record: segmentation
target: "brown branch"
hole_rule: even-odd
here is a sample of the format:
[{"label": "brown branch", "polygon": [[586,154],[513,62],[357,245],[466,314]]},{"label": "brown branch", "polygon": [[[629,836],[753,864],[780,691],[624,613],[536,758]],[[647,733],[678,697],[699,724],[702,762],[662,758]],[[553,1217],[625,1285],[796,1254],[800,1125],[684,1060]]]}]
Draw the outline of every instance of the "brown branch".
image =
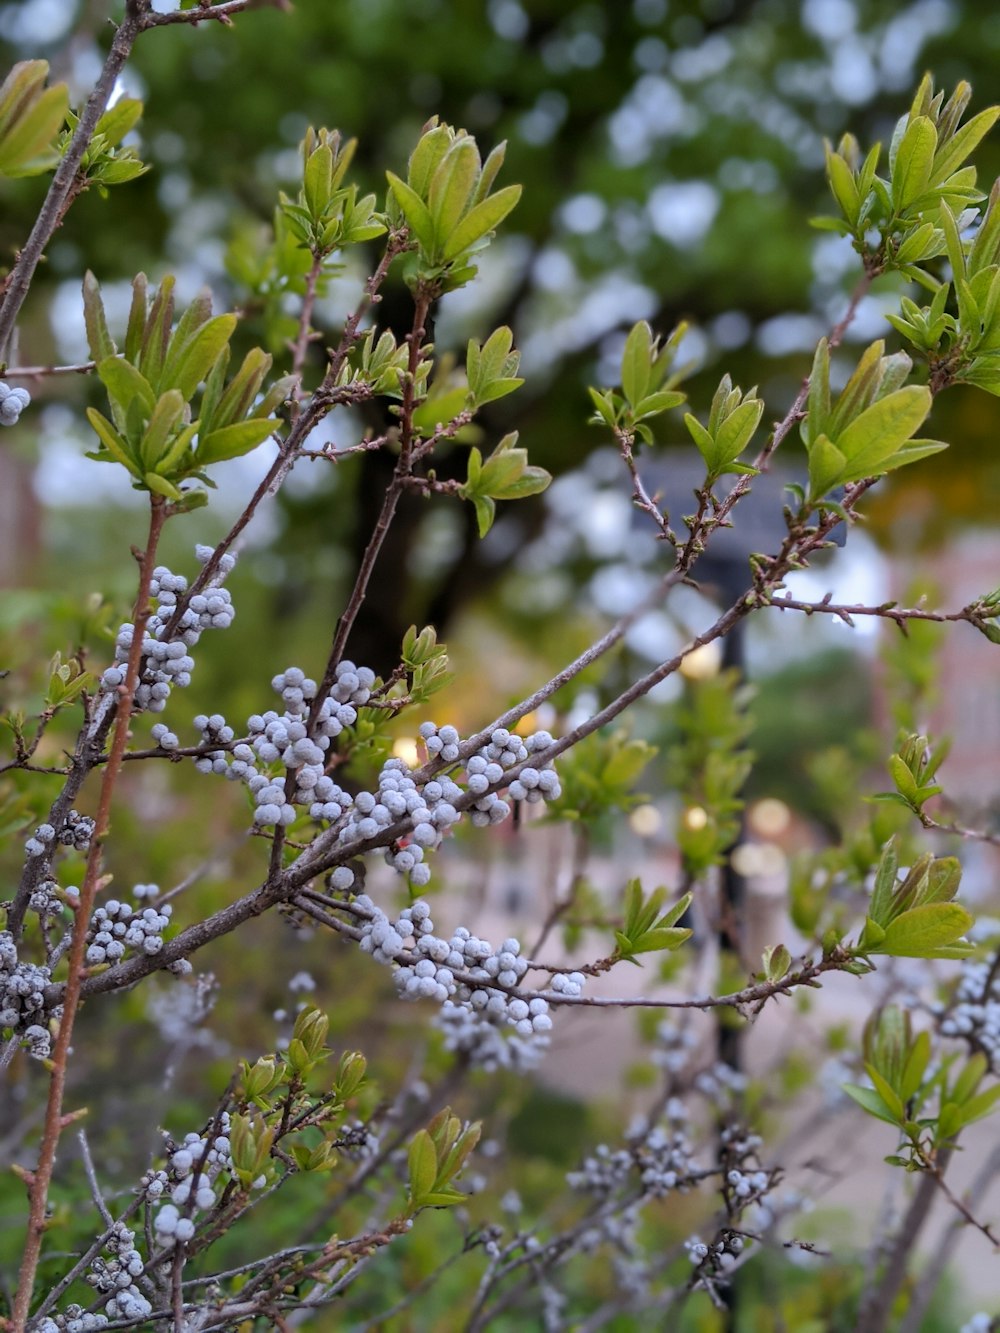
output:
[{"label": "brown branch", "polygon": [[293,355],[292,372],[300,378],[293,392],[291,406],[291,420],[295,420],[300,413],[301,378],[309,345],[317,338],[311,327],[311,323],[319,282],[323,272],[324,254],[319,251],[314,254],[312,264],[306,278],[305,291],[299,317],[297,336],[292,346]]},{"label": "brown branch", "polygon": [[815,614],[828,614],[838,617],[851,627],[855,616],[876,617],[891,620],[901,627],[908,621],[915,620],[943,623],[966,622],[978,629],[985,619],[979,603],[972,603],[955,612],[934,612],[921,607],[911,608],[901,608],[893,601],[875,605],[834,603],[828,594],[818,602],[801,601],[785,595],[780,596],[774,595],[768,604],[780,610],[797,610],[808,616]]},{"label": "brown branch", "polygon": [[142,30],[178,23],[193,25],[208,21],[216,21],[226,26],[231,26],[231,16],[252,8],[259,8],[269,1],[270,7],[285,9],[291,7],[283,0],[225,0],[221,4],[204,4],[194,9],[169,11],[164,13],[151,11],[146,14],[142,26]]},{"label": "brown branch", "polygon": [[93,360],[81,363],[55,366],[8,367],[4,371],[4,379],[37,379],[52,376],[71,374],[87,375],[94,370],[96,364]]},{"label": "brown branch", "polygon": [[124,19],[117,30],[100,75],[86,104],[67,150],[54,174],[44,201],[24,247],[19,252],[7,279],[0,302],[0,361],[6,354],[16,322],[38,264],[50,240],[60,223],[77,185],[77,174],[99,119],[106,109],[116,82],[145,23],[148,0],[127,0]]},{"label": "brown branch", "polygon": [[151,495],[148,537],[141,561],[138,589],[133,614],[134,630],[116,714],[115,732],[110,757],[103,773],[96,819],[74,921],[61,1019],[52,1057],[50,1084],[38,1163],[33,1173],[29,1194],[29,1218],[13,1313],[15,1329],[21,1329],[27,1319],[45,1226],[48,1195],[60,1135],[64,1124],[62,1109],[74,1021],[80,1001],[85,962],[86,936],[100,882],[103,843],[109,830],[111,805],[120,772],[141,664],[144,629],[150,614],[150,588],[160,535],[167,514],[163,497]]},{"label": "brown branch", "polygon": [[408,336],[409,348],[408,369],[403,389],[400,432],[400,455],[392,478],[387,488],[376,524],[367,545],[347,604],[337,623],[325,670],[310,711],[308,725],[310,729],[314,726],[320,709],[333,683],[350,634],[367,593],[370,579],[404,489],[404,479],[411,473],[414,435],[413,415],[416,404],[415,385],[431,299],[425,292],[416,297],[412,326]]}]

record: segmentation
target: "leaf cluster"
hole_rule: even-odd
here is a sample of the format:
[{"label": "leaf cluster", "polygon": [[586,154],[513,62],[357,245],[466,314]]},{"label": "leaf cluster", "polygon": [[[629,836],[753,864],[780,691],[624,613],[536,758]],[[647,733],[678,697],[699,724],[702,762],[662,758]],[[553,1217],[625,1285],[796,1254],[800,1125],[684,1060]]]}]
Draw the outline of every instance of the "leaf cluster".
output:
[{"label": "leaf cluster", "polygon": [[516,184],[492,191],[507,150],[505,141],[497,145],[483,163],[475,140],[464,131],[431,120],[409,159],[406,181],[391,171],[386,173],[389,184],[387,215],[392,226],[405,224],[416,247],[415,260],[406,276],[411,285],[437,295],[461,287],[477,274],[473,257],[487,245],[491,235],[517,204],[522,188]]},{"label": "leaf cluster", "polygon": [[366,1060],[358,1051],[342,1054],[333,1079],[321,1092],[310,1093],[308,1083],[333,1055],[326,1042],[330,1019],[318,1009],[309,1006],[298,1014],[291,1039],[283,1053],[263,1056],[252,1064],[242,1061],[242,1078],[237,1093],[241,1110],[230,1117],[233,1171],[243,1188],[248,1188],[266,1171],[274,1148],[279,1143],[300,1171],[328,1171],[338,1165],[338,1132],[348,1105],[364,1085]]},{"label": "leaf cluster", "polygon": [[[877,175],[882,146],[875,144],[863,160],[855,137],[846,134],[835,151],[826,145],[827,176],[842,217],[815,219],[816,225],[849,235],[874,272],[895,267],[920,282],[927,277],[919,265],[946,252],[946,226],[983,197],[976,187],[976,168],[965,162],[1000,116],[1000,107],[989,107],[961,125],[973,91],[967,82],[960,82],[946,103],[942,90],[935,93],[931,76],[925,74],[907,114],[898,120],[888,151],[888,176]],[[877,244],[867,240],[871,231],[879,232]]]},{"label": "leaf cluster", "polygon": [[[133,148],[122,145],[123,138],[135,128],[143,113],[143,104],[139,99],[122,97],[101,116],[82,158],[80,171],[87,185],[95,184],[104,195],[108,186],[126,183],[146,173],[150,168],[140,158]],[[79,123],[79,117],[72,112],[68,116],[69,129],[62,139],[61,150],[65,152]]]},{"label": "leaf cluster", "polygon": [[0,87],[0,175],[16,177],[40,174],[58,165],[61,154],[56,140],[68,113],[68,91],[66,83],[58,83],[48,88],[44,86],[49,70],[48,62],[40,59],[15,63]]},{"label": "leaf cluster", "polygon": [[640,775],[657,753],[656,749],[644,740],[630,737],[624,729],[592,733],[568,752],[558,761],[562,796],[548,804],[549,812],[555,818],[588,824],[613,811],[627,812],[647,798],[634,790]]},{"label": "leaf cluster", "polygon": [[956,1057],[952,1056],[932,1065],[932,1043],[927,1030],[913,1036],[909,1014],[897,1006],[888,1006],[871,1017],[864,1032],[865,1069],[874,1087],[846,1085],[845,1090],[867,1113],[898,1128],[904,1136],[906,1155],[894,1154],[885,1160],[914,1171],[928,1167],[939,1150],[952,1146],[959,1133],[968,1125],[991,1114],[1000,1100],[1000,1082],[980,1092],[980,1086],[989,1066],[984,1054],[977,1052],[955,1073]]},{"label": "leaf cluster", "polygon": [[480,538],[485,536],[494,522],[496,501],[521,499],[544,491],[551,482],[551,476],[545,469],[529,464],[527,450],[517,447],[518,433],[512,432],[503,437],[491,454],[484,460],[479,449],[474,446],[470,451],[467,470],[467,480],[457,491],[461,497],[471,501],[475,507]]},{"label": "leaf cluster", "polygon": [[625,887],[625,917],[620,929],[615,929],[616,948],[613,961],[626,961],[639,965],[634,955],[646,952],[674,951],[692,936],[693,930],[676,926],[692,903],[693,895],[689,892],[661,914],[661,909],[667,895],[667,889],[661,886],[644,897],[640,879],[632,878]]},{"label": "leaf cluster", "polygon": [[373,193],[358,198],[357,184],[345,185],[344,180],[356,151],[357,139],[343,141],[339,132],[309,127],[301,146],[303,165],[303,183],[295,202],[282,192],[280,196],[280,208],[296,241],[317,258],[323,258],[336,251],[383,235],[388,230],[383,216],[376,211],[376,198]]},{"label": "leaf cluster", "polygon": [[859,958],[880,954],[901,957],[951,959],[968,957],[973,948],[962,937],[973,923],[973,917],[954,900],[961,881],[961,864],[954,858],[934,858],[930,853],[919,857],[902,879],[898,879],[898,859],[893,839],[886,844],[876,871],[874,887],[861,936],[851,952]]},{"label": "leaf cluster", "polygon": [[897,802],[919,815],[927,800],[940,793],[944,789],[934,779],[940,765],[947,756],[949,747],[946,742],[932,749],[926,736],[913,734],[907,737],[900,746],[898,751],[889,757],[888,767],[896,787],[894,792],[878,793],[874,799]]},{"label": "leaf cluster", "polygon": [[662,345],[645,320],[634,325],[627,336],[622,356],[620,392],[609,388],[601,390],[591,387],[589,392],[595,411],[590,424],[602,424],[649,444],[653,443],[653,434],[646,422],[683,403],[687,396],[674,388],[690,370],[689,366],[675,367],[674,362],[677,350],[687,330],[687,324],[680,323]]},{"label": "leaf cluster", "polygon": [[752,439],[759,425],[764,407],[763,401],[756,396],[756,386],[743,393],[738,386],[733,386],[730,376],[725,373],[712,400],[707,426],[703,425],[692,413],[686,413],[684,419],[687,429],[705,462],[707,470],[706,485],[711,486],[720,476],[730,473],[756,475],[758,470],[750,465],[737,461]]},{"label": "leaf cluster", "polygon": [[816,504],[832,488],[879,475],[946,448],[940,441],[911,438],[930,412],[932,396],[927,386],[906,385],[913,363],[903,352],[887,356],[881,339],[869,345],[834,403],[831,396],[829,347],[825,337],[818,345],[810,375],[807,411],[799,429],[808,453],[809,500]]},{"label": "leaf cluster", "polygon": [[[258,396],[273,359],[259,348],[248,351],[237,373],[227,382],[231,338],[238,322],[235,314],[212,316],[211,296],[205,291],[193,301],[174,326],[174,278],[167,275],[150,300],[144,273],[133,281],[133,298],[122,352],[111,339],[97,280],[88,272],[84,282],[84,304],[88,341],[98,374],[108,393],[111,420],[92,407],[86,413],[102,445],[88,456],[98,461],[120,463],[129,472],[137,489],[145,489],[190,509],[205,500],[204,492],[182,492],[179,485],[192,478],[212,486],[203,469],[214,463],[247,454],[274,432],[273,412],[285,401],[295,381],[291,375],[277,380],[258,402]],[[197,415],[192,402],[203,384]]]},{"label": "leaf cluster", "polygon": [[421,1129],[412,1139],[408,1150],[409,1210],[411,1214],[425,1207],[447,1207],[465,1203],[467,1196],[453,1186],[480,1137],[480,1123],[464,1124],[447,1107],[435,1116],[425,1129]]}]

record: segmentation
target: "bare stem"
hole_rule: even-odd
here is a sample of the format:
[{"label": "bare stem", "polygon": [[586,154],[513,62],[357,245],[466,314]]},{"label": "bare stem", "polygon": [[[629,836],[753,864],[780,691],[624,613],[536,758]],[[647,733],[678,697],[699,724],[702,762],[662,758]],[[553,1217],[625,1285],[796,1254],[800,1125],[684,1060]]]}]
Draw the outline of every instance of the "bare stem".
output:
[{"label": "bare stem", "polygon": [[38,264],[52,236],[60,224],[77,184],[77,173],[98,121],[106,109],[117,79],[125,65],[137,37],[145,25],[144,14],[149,0],[127,0],[124,19],[118,28],[98,80],[86,104],[69,146],[54,175],[45,199],[26,243],[20,251],[8,277],[0,307],[0,361],[4,358],[18,317]]}]

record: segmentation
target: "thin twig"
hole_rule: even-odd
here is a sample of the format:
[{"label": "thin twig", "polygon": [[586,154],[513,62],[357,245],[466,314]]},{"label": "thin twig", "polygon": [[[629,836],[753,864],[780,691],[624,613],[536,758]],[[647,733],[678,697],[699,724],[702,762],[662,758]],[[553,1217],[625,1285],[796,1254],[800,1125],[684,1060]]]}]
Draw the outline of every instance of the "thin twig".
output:
[{"label": "thin twig", "polygon": [[93,371],[96,364],[93,360],[76,364],[49,366],[24,366],[7,367],[4,372],[4,379],[37,379],[52,376],[71,374],[85,375]]},{"label": "thin twig", "polygon": [[107,1227],[114,1227],[114,1220],[105,1202],[101,1193],[87,1139],[86,1132],[81,1128],[77,1133],[84,1168],[93,1200]]}]

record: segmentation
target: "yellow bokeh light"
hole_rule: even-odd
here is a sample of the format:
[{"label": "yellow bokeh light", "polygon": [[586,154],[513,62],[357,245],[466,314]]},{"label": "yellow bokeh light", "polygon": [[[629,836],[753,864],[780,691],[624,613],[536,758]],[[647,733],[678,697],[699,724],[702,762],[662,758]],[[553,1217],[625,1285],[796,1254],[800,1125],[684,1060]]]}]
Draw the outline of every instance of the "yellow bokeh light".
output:
[{"label": "yellow bokeh light", "polygon": [[765,798],[755,803],[749,813],[749,821],[754,831],[764,837],[774,838],[779,837],[787,831],[791,822],[791,811],[784,801],[776,798]]},{"label": "yellow bokeh light", "polygon": [[419,766],[419,754],[417,740],[411,737],[399,737],[394,741],[392,753],[395,757],[403,760],[409,767],[413,768]]},{"label": "yellow bokeh light", "polygon": [[702,680],[709,679],[717,675],[721,667],[722,653],[718,642],[713,641],[695,648],[683,658],[680,667],[681,675],[690,680]]},{"label": "yellow bokeh light", "polygon": [[685,810],[683,817],[683,823],[688,830],[695,832],[704,829],[708,823],[708,816],[706,811],[700,806],[694,806]]},{"label": "yellow bokeh light", "polygon": [[647,803],[637,807],[631,812],[628,822],[632,831],[641,837],[650,837],[654,835],[660,830],[662,823],[662,818],[659,811],[654,805]]}]

